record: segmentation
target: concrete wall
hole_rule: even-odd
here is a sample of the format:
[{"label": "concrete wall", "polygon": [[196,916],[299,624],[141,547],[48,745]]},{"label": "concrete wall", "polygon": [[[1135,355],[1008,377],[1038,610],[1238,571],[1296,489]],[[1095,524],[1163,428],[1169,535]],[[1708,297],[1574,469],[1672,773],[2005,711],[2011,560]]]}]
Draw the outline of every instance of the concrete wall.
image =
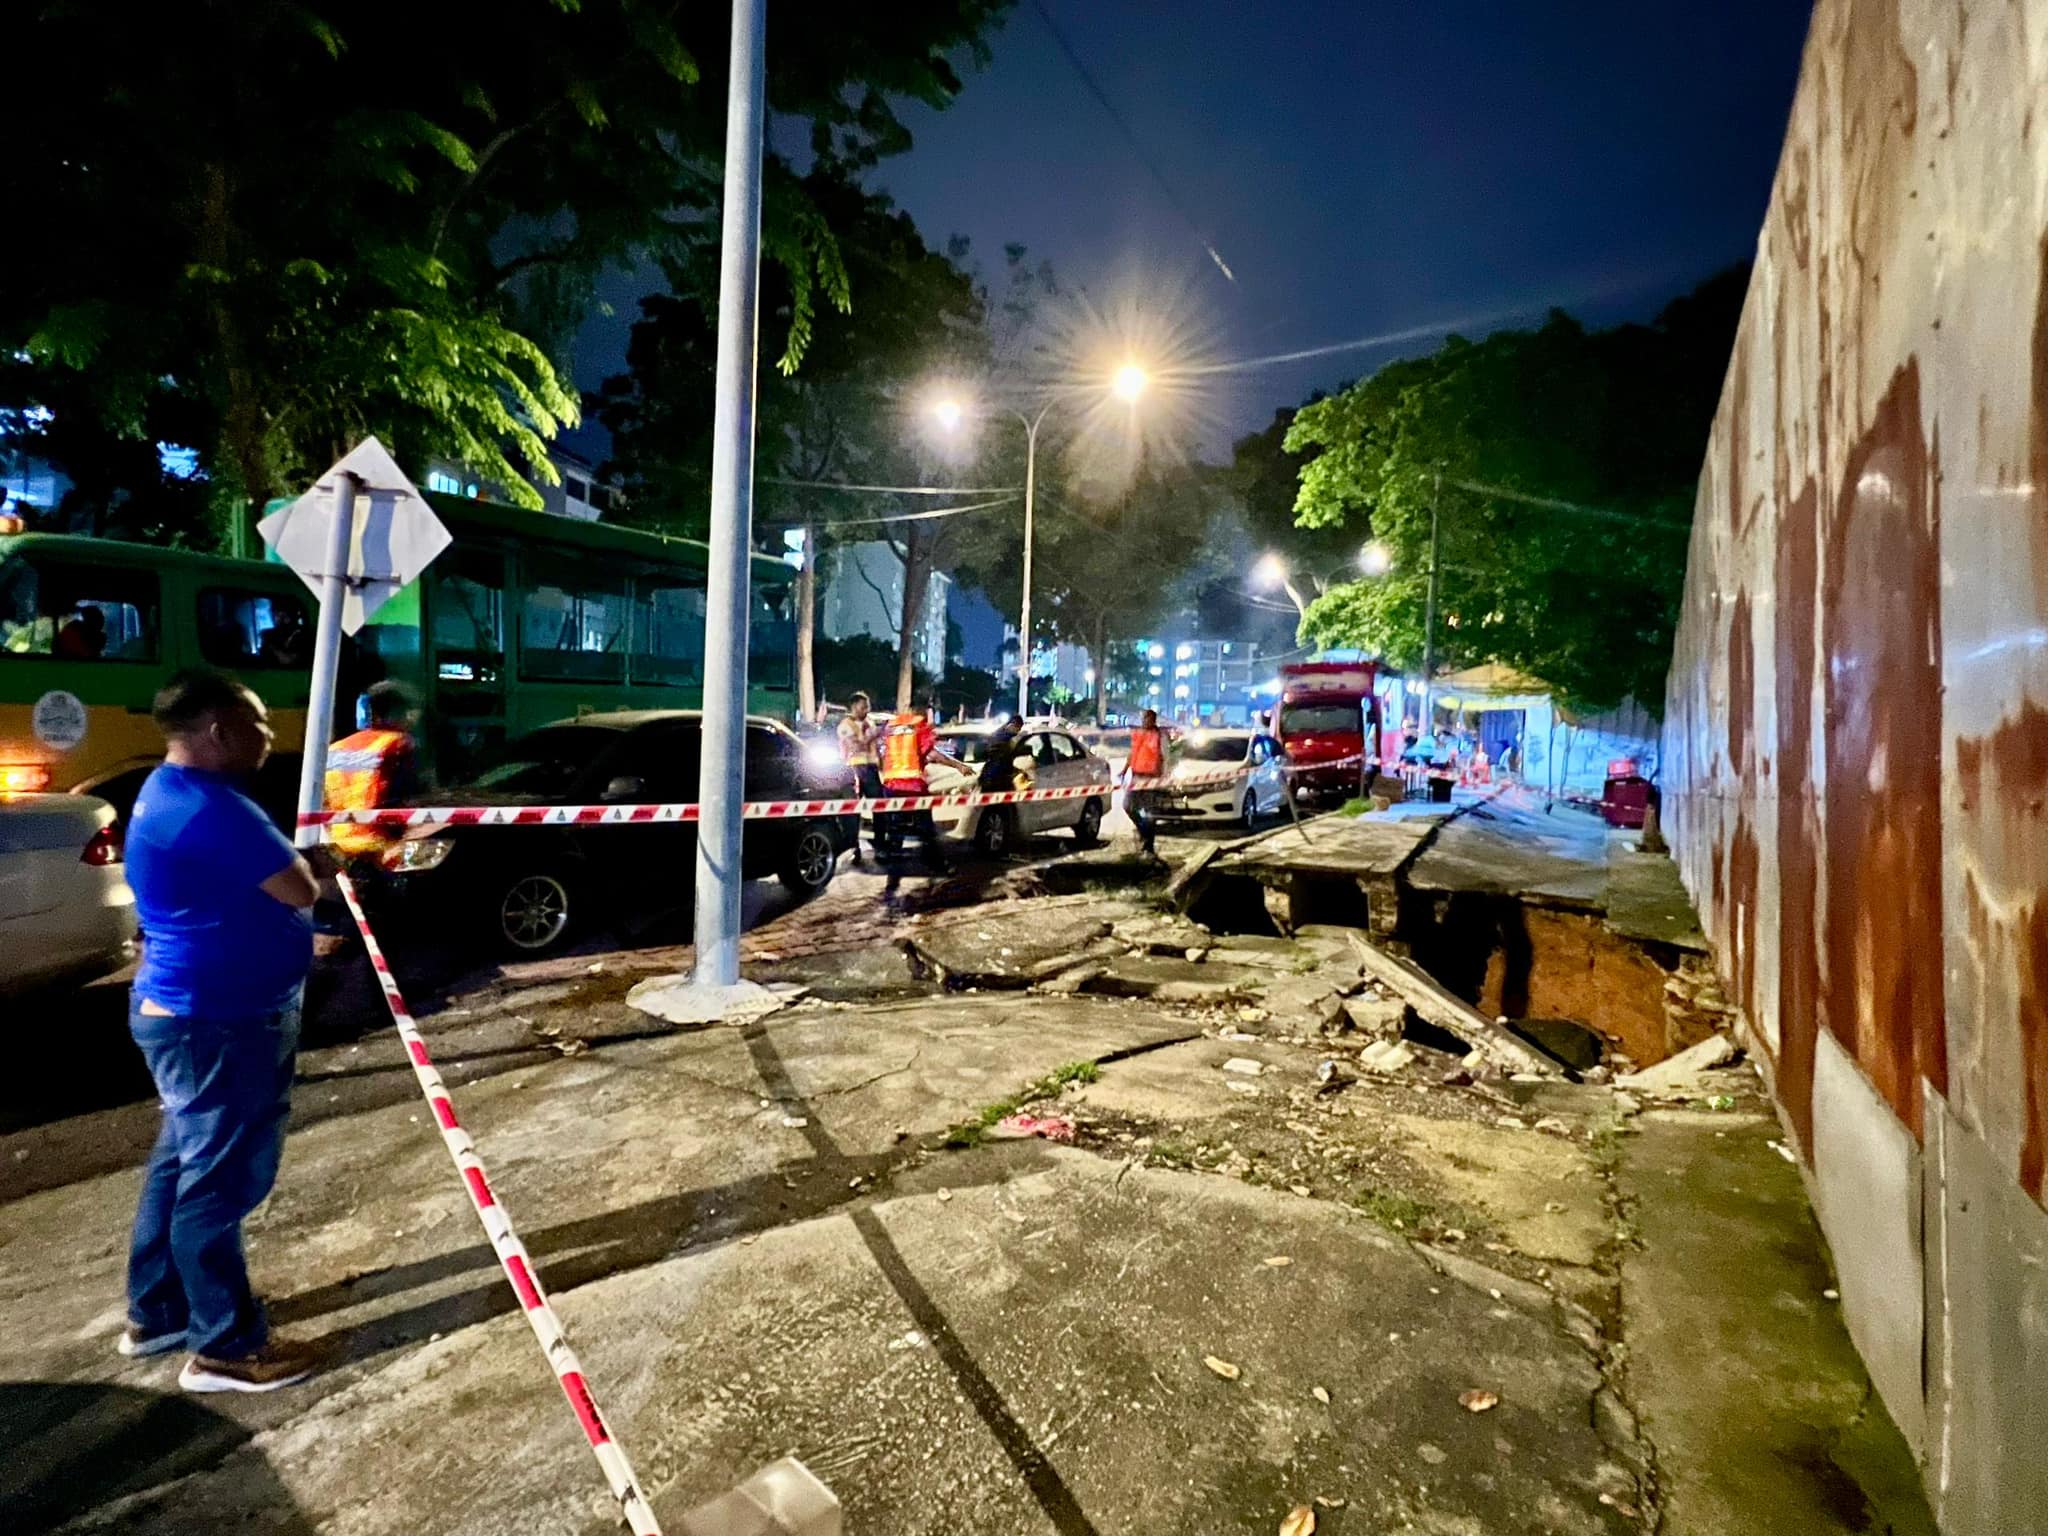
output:
[{"label": "concrete wall", "polygon": [[1733,995],[1744,1002],[1840,1266],[1848,1320],[1890,1410],[1920,1451],[1938,1516],[1948,1532],[2048,1532],[2048,1473],[2039,1412],[2048,1390],[2048,1219],[2041,1202],[2048,1151],[2048,261],[2048,4],[2038,0],[1820,0],[1731,368],[1702,476],[1664,732],[1665,819]]}]

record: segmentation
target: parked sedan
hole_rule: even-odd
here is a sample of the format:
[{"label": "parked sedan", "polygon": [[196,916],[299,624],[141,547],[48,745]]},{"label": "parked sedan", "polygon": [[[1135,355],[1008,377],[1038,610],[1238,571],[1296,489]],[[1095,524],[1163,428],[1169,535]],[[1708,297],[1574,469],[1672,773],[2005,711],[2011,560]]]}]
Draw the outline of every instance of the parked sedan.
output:
[{"label": "parked sedan", "polygon": [[[414,912],[471,914],[488,939],[526,956],[548,951],[605,913],[689,905],[695,879],[696,825],[688,821],[552,827],[473,825],[423,829],[386,852],[386,893]],[[438,805],[644,804],[698,800],[702,718],[697,711],[621,711],[554,723],[508,744],[470,784],[432,795]],[[832,880],[840,853],[854,844],[856,816],[748,820],[742,840],[742,876],[775,877],[799,897],[820,893]],[[857,791],[844,765],[806,750],[802,740],[777,721],[757,717],[747,720],[744,791],[747,801],[852,797]]]},{"label": "parked sedan", "polygon": [[1155,814],[1162,819],[1208,822],[1235,822],[1254,828],[1261,817],[1284,810],[1287,792],[1283,756],[1278,741],[1265,733],[1242,730],[1194,730],[1183,737],[1169,787],[1159,796]]},{"label": "parked sedan", "polygon": [[[1014,771],[1002,776],[1004,788],[1015,788],[1021,779],[1034,789],[1099,787],[1099,793],[1002,805],[940,806],[932,812],[941,836],[972,842],[979,851],[993,855],[1006,851],[1020,838],[1057,830],[1071,830],[1078,845],[1090,846],[1099,840],[1101,823],[1112,801],[1112,776],[1108,762],[1084,747],[1070,730],[1030,724],[1008,747]],[[929,786],[935,795],[971,792],[992,750],[993,722],[944,727],[937,732],[940,749],[971,766],[968,775],[935,762],[930,769]]]},{"label": "parked sedan", "polygon": [[84,982],[119,968],[133,958],[137,927],[133,896],[125,880],[115,809],[105,801],[88,795],[35,794],[0,797],[0,996],[59,981]]}]

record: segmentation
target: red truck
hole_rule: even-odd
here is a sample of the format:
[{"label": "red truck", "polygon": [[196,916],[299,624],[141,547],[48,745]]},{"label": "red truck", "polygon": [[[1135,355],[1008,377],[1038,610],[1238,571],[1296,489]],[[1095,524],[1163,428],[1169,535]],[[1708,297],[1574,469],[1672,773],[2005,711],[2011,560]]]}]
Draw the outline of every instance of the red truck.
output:
[{"label": "red truck", "polygon": [[1340,802],[1359,794],[1366,768],[1380,759],[1380,710],[1374,691],[1376,667],[1372,662],[1308,662],[1285,665],[1279,671],[1282,686],[1275,731],[1287,756],[1289,782],[1298,799]]}]

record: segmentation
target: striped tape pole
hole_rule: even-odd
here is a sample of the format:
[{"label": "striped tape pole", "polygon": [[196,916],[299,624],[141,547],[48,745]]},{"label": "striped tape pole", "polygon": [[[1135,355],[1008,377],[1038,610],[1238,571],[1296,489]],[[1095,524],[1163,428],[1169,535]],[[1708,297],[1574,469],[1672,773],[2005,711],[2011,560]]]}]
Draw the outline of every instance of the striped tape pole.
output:
[{"label": "striped tape pole", "polygon": [[634,1536],[660,1536],[660,1528],[624,1452],[612,1436],[590,1392],[580,1364],[503,1206],[498,1202],[470,1136],[461,1125],[444,1084],[432,1061],[348,875],[339,875],[338,884],[360,934],[415,1075],[465,1189],[532,1330],[550,1364]]}]

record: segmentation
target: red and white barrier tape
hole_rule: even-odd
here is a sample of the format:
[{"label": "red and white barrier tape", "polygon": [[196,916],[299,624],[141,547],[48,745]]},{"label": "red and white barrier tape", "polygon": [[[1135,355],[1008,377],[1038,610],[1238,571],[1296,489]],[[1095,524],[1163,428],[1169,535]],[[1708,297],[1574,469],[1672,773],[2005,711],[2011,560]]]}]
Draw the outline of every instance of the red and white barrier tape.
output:
[{"label": "red and white barrier tape", "polygon": [[[697,802],[583,805],[422,807],[316,811],[299,814],[298,826],[358,825],[398,829],[465,825],[572,826],[691,822],[700,819]],[[1106,794],[1116,786],[1099,784],[1018,791],[973,792],[903,796],[748,802],[742,806],[743,819],[779,819],[864,814],[896,814],[950,806],[991,805],[1084,798]],[[1236,772],[1198,779],[1168,778],[1133,780],[1125,787],[1148,791],[1197,792],[1235,782]],[[1282,765],[1292,773],[1354,766],[1363,760],[1355,756],[1301,767]]]},{"label": "red and white barrier tape", "polygon": [[[299,814],[300,826],[367,825],[395,828],[448,825],[596,825],[687,822],[699,820],[698,803],[535,806],[429,807],[320,811]],[[1106,783],[1040,790],[891,796],[877,800],[857,798],[747,802],[741,810],[746,820],[908,812],[954,805],[986,805],[1105,796],[1114,788]]]},{"label": "red and white barrier tape", "polygon": [[473,1206],[547,1360],[553,1370],[634,1536],[661,1536],[660,1527],[624,1453],[611,1434],[589,1391],[579,1362],[502,1205],[497,1200],[471,1139],[461,1123],[376,939],[350,879],[338,876],[340,890],[356,923],[416,1077]]}]

